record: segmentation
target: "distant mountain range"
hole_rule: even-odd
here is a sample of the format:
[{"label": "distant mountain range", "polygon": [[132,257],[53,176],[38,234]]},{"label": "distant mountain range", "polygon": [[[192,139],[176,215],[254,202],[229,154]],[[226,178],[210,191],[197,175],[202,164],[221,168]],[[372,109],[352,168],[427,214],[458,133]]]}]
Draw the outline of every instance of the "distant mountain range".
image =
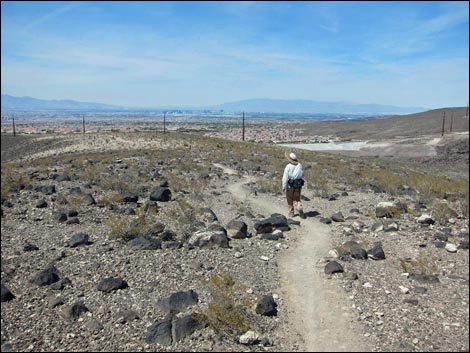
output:
[{"label": "distant mountain range", "polygon": [[428,109],[421,107],[400,107],[388,105],[370,104],[359,104],[347,102],[331,102],[308,100],[302,100],[298,99],[294,100],[266,99],[251,99],[222,104],[214,107],[217,109],[222,109],[225,111],[239,111],[265,113],[321,113],[344,114],[378,114],[382,115],[387,114],[403,114],[420,112]]},{"label": "distant mountain range", "polygon": [[1,111],[16,111],[23,110],[21,111],[42,110],[122,110],[127,108],[99,103],[85,102],[80,102],[72,100],[48,100],[38,99],[26,96],[24,97],[16,97],[9,95],[1,94]]},{"label": "distant mountain range", "polygon": [[372,115],[405,114],[420,112],[427,110],[427,108],[419,107],[401,107],[388,105],[370,104],[359,104],[347,102],[329,102],[309,100],[253,99],[225,103],[218,105],[198,107],[194,106],[190,107],[144,107],[140,108],[117,106],[100,103],[86,102],[82,102],[71,100],[46,100],[29,97],[16,97],[9,95],[1,94],[1,108],[2,112],[16,111],[32,111],[39,110],[46,111],[75,110],[126,111],[151,110],[194,110],[192,111],[205,110],[231,112],[265,113],[320,114],[368,114]]}]

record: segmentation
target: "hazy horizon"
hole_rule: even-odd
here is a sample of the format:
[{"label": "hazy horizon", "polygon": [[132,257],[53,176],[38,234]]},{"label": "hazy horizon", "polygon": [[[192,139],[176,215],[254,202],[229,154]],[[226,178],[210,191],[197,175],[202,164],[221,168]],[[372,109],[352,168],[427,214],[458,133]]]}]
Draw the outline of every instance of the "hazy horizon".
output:
[{"label": "hazy horizon", "polygon": [[469,2],[141,2],[36,2],[8,1],[1,3],[1,93],[20,97],[27,96],[40,99],[72,100],[130,107],[193,106],[209,106],[250,99],[299,99],[330,102],[348,102],[406,107],[425,107],[430,109],[467,105],[469,92]]}]

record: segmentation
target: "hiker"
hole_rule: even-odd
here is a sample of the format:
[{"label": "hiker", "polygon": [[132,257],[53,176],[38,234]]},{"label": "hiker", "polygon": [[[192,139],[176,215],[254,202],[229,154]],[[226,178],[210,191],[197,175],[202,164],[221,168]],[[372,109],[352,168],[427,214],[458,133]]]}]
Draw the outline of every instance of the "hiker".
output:
[{"label": "hiker", "polygon": [[302,204],[300,200],[301,190],[304,183],[303,176],[303,168],[301,164],[297,159],[296,155],[291,152],[285,152],[285,155],[289,162],[286,166],[284,172],[282,180],[282,189],[286,194],[288,206],[288,216],[293,218],[294,214],[294,210],[297,209],[301,218],[305,219],[306,217],[303,212]]}]

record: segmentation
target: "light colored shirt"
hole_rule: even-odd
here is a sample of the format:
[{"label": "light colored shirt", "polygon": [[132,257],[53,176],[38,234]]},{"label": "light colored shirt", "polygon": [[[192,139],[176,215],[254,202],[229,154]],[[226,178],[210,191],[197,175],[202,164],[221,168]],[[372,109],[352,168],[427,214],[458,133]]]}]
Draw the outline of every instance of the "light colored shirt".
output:
[{"label": "light colored shirt", "polygon": [[287,188],[287,184],[289,179],[298,179],[303,178],[303,168],[301,164],[300,163],[296,164],[295,164],[290,163],[286,165],[283,176],[282,181],[282,187],[283,189]]}]

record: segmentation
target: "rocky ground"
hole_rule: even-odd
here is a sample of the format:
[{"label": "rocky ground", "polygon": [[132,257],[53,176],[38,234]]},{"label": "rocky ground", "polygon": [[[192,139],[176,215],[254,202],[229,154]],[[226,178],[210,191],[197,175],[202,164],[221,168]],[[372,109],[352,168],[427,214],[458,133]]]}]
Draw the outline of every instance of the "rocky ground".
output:
[{"label": "rocky ground", "polygon": [[[62,147],[69,148],[65,154],[56,151],[60,140],[48,145],[21,142],[19,150],[11,143],[4,149],[2,136],[2,220],[1,224],[2,288],[1,340],[3,351],[304,351],[306,338],[296,332],[288,299],[283,297],[280,257],[298,244],[308,222],[301,219],[270,218],[272,208],[256,206],[255,199],[276,205],[285,203],[283,196],[275,192],[265,192],[256,181],[244,187],[246,194],[235,196],[231,187],[244,177],[265,178],[269,176],[255,152],[244,161],[225,157],[208,150],[200,152],[193,140],[189,153],[181,154],[174,142],[162,155],[146,151],[96,154],[78,157],[71,151],[80,149],[68,140]],[[410,189],[408,195],[392,196],[371,188],[357,188],[337,183],[328,195],[320,195],[313,181],[304,188],[304,208],[309,224],[329,224],[331,247],[321,257],[312,259],[312,264],[324,283],[346,293],[346,300],[337,304],[340,310],[353,312],[354,329],[369,342],[370,351],[469,351],[469,234],[467,214],[451,199],[441,201],[446,205],[441,214],[432,213],[428,205],[418,202]],[[19,160],[33,146],[41,146],[36,152],[52,156],[40,163],[15,162],[13,170],[4,161]]]}]

